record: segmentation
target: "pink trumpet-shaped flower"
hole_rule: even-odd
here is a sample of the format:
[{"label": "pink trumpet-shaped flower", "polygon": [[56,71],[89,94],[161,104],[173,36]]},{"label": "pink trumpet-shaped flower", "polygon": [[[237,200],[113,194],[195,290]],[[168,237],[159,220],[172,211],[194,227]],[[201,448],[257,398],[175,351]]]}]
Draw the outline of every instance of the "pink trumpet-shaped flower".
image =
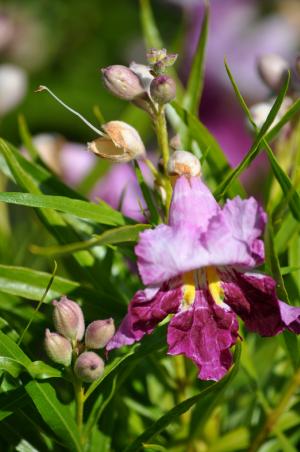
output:
[{"label": "pink trumpet-shaped flower", "polygon": [[276,295],[276,283],[270,276],[250,271],[264,261],[264,244],[260,239],[267,219],[266,214],[254,198],[243,200],[238,197],[227,201],[223,208],[219,206],[209,190],[199,177],[182,175],[176,181],[171,205],[168,225],[164,224],[143,232],[135,249],[139,271],[143,282],[148,288],[137,292],[130,303],[127,314],[115,335],[107,345],[108,350],[131,344],[141,339],[144,335],[152,332],[156,325],[172,313],[168,328],[167,341],[170,355],[183,354],[194,361],[199,369],[199,378],[206,380],[220,380],[232,365],[232,357],[230,349],[238,340],[238,326],[237,315],[243,319],[247,328],[264,336],[273,336],[287,329],[295,333],[300,334],[300,308],[290,306],[279,300]]}]

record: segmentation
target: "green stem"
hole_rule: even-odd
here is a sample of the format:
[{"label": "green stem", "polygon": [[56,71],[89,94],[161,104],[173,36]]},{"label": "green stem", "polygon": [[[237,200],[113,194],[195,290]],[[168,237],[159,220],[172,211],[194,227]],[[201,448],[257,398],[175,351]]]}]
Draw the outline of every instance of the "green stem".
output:
[{"label": "green stem", "polygon": [[76,380],[74,383],[74,388],[76,407],[76,422],[77,424],[80,437],[82,439],[83,416],[84,406],[85,397],[84,396],[84,389],[82,384],[80,381]]},{"label": "green stem", "polygon": [[248,450],[248,452],[256,452],[259,448],[261,444],[265,441],[272,430],[276,427],[276,423],[287,407],[292,397],[298,388],[300,384],[300,367],[293,377],[283,393],[282,396],[277,405],[269,414],[266,419],[261,429],[253,440],[252,444]]},{"label": "green stem", "polygon": [[160,107],[157,112],[155,123],[157,138],[160,150],[162,154],[164,170],[165,174],[167,174],[167,167],[169,159],[169,150],[168,135],[165,114],[164,107]]},{"label": "green stem", "polygon": [[156,112],[155,121],[154,120],[158,144],[162,155],[164,171],[164,186],[166,193],[166,204],[167,218],[168,214],[172,196],[172,187],[169,179],[167,173],[167,167],[170,155],[169,149],[168,134],[164,107],[160,106]]}]

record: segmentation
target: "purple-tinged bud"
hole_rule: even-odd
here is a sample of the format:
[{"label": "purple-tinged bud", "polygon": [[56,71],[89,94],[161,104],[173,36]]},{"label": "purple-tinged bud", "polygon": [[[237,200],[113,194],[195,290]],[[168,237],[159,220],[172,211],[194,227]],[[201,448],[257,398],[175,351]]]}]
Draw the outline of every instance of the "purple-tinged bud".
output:
[{"label": "purple-tinged bud", "polygon": [[57,331],[61,334],[67,338],[71,340],[78,340],[80,341],[83,337],[85,328],[84,321],[84,317],[80,306],[76,303],[70,300],[66,297],[62,297],[60,301],[53,301],[54,308],[53,315],[53,319],[54,325]]},{"label": "purple-tinged bud", "polygon": [[103,129],[106,135],[97,139],[90,143],[88,143],[88,149],[92,151],[95,154],[103,158],[116,162],[123,163],[131,161],[135,159],[144,158],[146,154],[145,148],[138,131],[128,124],[122,121],[110,121],[102,126]]},{"label": "purple-tinged bud", "polygon": [[113,65],[106,68],[102,69],[103,79],[104,84],[109,91],[117,97],[121,99],[131,101],[140,96],[144,93],[144,88],[143,88],[137,75],[131,70],[128,67],[120,65]]},{"label": "purple-tinged bud", "polygon": [[182,150],[177,150],[171,155],[168,164],[167,169],[169,176],[180,176],[184,175],[188,177],[201,176],[201,166],[200,162],[196,156],[189,152]]},{"label": "purple-tinged bud", "polygon": [[53,333],[48,329],[46,329],[45,334],[45,341],[44,343],[46,352],[50,359],[57,364],[61,364],[67,367],[70,366],[72,358],[72,348],[71,344],[68,339],[57,333]]},{"label": "purple-tinged bud", "polygon": [[92,352],[85,352],[81,353],[75,362],[74,371],[77,377],[84,382],[90,383],[96,380],[103,374],[104,368],[104,362],[96,353]]},{"label": "purple-tinged bud", "polygon": [[168,103],[173,100],[176,96],[176,84],[174,80],[170,77],[165,75],[161,75],[153,79],[151,83],[150,88],[150,93],[153,100],[158,103],[162,105]]},{"label": "purple-tinged bud", "polygon": [[258,73],[263,81],[268,87],[274,91],[278,91],[280,88],[288,72],[289,68],[287,61],[280,56],[276,54],[265,54],[258,59],[257,64]]},{"label": "purple-tinged bud", "polygon": [[94,349],[102,348],[106,346],[106,345],[113,336],[115,332],[115,327],[113,319],[110,318],[105,320],[98,320],[94,321],[88,325],[85,334],[85,344],[87,348]]}]

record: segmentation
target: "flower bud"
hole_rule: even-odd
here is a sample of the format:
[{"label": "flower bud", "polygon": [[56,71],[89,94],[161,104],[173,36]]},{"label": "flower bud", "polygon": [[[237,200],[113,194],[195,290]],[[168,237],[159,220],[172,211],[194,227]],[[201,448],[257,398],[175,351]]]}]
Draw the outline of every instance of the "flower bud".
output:
[{"label": "flower bud", "polygon": [[44,343],[46,352],[50,359],[56,363],[61,364],[67,367],[70,366],[72,358],[72,348],[71,344],[68,339],[57,333],[53,333],[48,329],[46,329],[45,334],[45,341]]},{"label": "flower bud", "polygon": [[165,75],[161,75],[153,79],[151,83],[150,88],[150,93],[153,100],[158,103],[162,105],[168,103],[173,100],[176,96],[176,84],[174,80],[170,77]]},{"label": "flower bud", "polygon": [[101,157],[115,162],[119,162],[123,163],[131,161],[131,160],[145,157],[146,153],[144,145],[137,131],[130,125],[122,121],[110,121],[102,126],[102,127],[106,134],[104,137],[101,137],[88,144],[88,149],[92,151],[95,154]]},{"label": "flower bud", "polygon": [[288,71],[289,66],[285,59],[280,56],[276,54],[265,54],[258,59],[257,64],[258,73],[265,84],[274,91],[278,91],[279,90]]},{"label": "flower bud", "polygon": [[86,330],[85,337],[85,344],[87,348],[94,349],[102,348],[106,346],[106,345],[113,336],[115,332],[114,319],[110,318],[105,320],[96,320],[89,324]]},{"label": "flower bud", "polygon": [[119,65],[113,65],[106,68],[102,69],[103,79],[104,84],[108,90],[118,98],[130,101],[143,94],[144,90],[137,75],[130,69],[125,66]]},{"label": "flower bud", "polygon": [[92,352],[84,352],[80,354],[75,363],[74,370],[77,377],[84,382],[92,382],[96,380],[103,374],[104,368],[104,362],[96,353]]},{"label": "flower bud", "polygon": [[200,162],[196,156],[189,152],[182,150],[177,150],[171,155],[168,164],[167,169],[169,176],[180,176],[184,175],[190,177],[199,176],[201,173],[201,167]]},{"label": "flower bud", "polygon": [[71,340],[80,340],[83,338],[85,327],[84,323],[84,319],[82,311],[78,304],[70,300],[66,297],[62,297],[60,301],[53,301],[54,308],[53,315],[53,319],[56,330],[61,334],[67,338]]}]

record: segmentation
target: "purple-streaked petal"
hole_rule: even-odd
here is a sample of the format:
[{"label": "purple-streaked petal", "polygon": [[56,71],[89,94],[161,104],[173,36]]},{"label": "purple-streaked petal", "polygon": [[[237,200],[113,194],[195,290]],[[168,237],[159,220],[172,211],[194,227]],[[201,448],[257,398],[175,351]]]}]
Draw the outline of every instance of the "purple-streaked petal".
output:
[{"label": "purple-streaked petal", "polygon": [[273,336],[287,329],[300,334],[300,308],[287,305],[279,300],[276,295],[276,283],[272,277],[256,273],[248,273],[242,274],[234,271],[223,274],[223,280],[222,285],[225,295],[224,301],[244,320],[247,329],[258,333],[263,336]]},{"label": "purple-streaked petal", "polygon": [[180,176],[177,180],[174,188],[169,217],[169,224],[171,227],[180,226],[186,227],[188,225],[202,230],[206,230],[208,224],[208,220],[220,210],[220,208],[210,191],[200,178],[201,177],[194,177],[188,178],[184,176]]},{"label": "purple-streaked petal", "polygon": [[201,290],[197,290],[194,304],[189,309],[181,311],[174,316],[170,322],[168,329],[168,336],[169,354],[173,355],[182,354],[193,360],[199,369],[199,378],[206,380],[218,380],[222,378],[228,370],[232,364],[232,356],[230,351],[230,347],[235,344],[238,336],[238,323],[235,315],[230,309],[226,310],[214,303],[207,291]]},{"label": "purple-streaked petal", "polygon": [[114,336],[106,346],[107,351],[125,345],[129,345],[141,339],[146,334],[150,334],[158,323],[170,314],[177,312],[180,303],[183,295],[182,287],[176,281],[169,284],[164,284],[160,289],[153,292],[148,289],[138,291],[130,303],[128,308],[128,312]]}]

